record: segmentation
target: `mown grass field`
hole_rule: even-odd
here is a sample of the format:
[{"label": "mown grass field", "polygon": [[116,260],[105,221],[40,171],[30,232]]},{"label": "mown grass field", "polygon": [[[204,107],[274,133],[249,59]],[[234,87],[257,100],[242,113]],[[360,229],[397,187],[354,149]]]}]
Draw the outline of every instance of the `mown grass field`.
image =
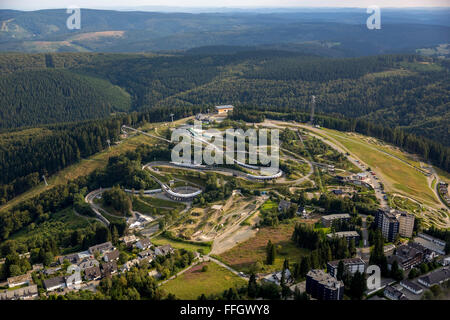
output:
[{"label": "mown grass field", "polygon": [[[161,286],[162,289],[169,293],[175,294],[178,299],[195,300],[202,294],[208,295],[211,294],[220,294],[229,289],[234,287],[237,288],[246,285],[246,281],[240,278],[226,269],[213,262],[206,262],[193,267],[183,274]],[[202,272],[202,267],[206,265],[208,269],[206,272]]]},{"label": "mown grass field", "polygon": [[159,235],[151,239],[152,243],[158,246],[160,245],[164,245],[169,244],[173,247],[177,249],[183,249],[188,250],[194,252],[199,251],[204,253],[202,254],[208,254],[211,250],[211,246],[209,245],[197,245],[193,243],[172,240],[167,238],[162,235]]},{"label": "mown grass field", "polygon": [[[380,171],[383,177],[389,184],[387,188],[415,199],[433,205],[440,204],[431,189],[428,186],[427,180],[424,175],[405,163],[382,152],[381,150],[397,155],[398,151],[396,152],[389,149],[369,144],[356,136],[343,133],[328,129],[323,129],[325,134],[333,138],[339,142],[352,153],[366,163],[373,169]],[[413,161],[408,159],[410,164]]]},{"label": "mown grass field", "polygon": [[[291,263],[298,262],[301,257],[309,254],[309,250],[298,248],[291,239],[295,224],[294,222],[287,224],[281,224],[275,227],[264,227],[260,229],[254,237],[246,241],[219,255],[219,257],[222,261],[238,271],[248,272],[249,268],[257,262],[260,261],[264,269],[260,272],[269,272],[281,269],[285,258]],[[265,265],[266,255],[266,246],[269,240],[273,242],[277,248],[277,253],[275,261],[273,265]]]}]

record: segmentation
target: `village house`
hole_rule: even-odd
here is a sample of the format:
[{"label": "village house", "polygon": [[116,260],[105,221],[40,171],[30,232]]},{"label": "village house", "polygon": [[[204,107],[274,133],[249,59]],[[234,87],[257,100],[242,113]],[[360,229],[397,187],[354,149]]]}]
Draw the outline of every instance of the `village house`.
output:
[{"label": "village house", "polygon": [[150,250],[145,250],[138,253],[138,257],[141,259],[145,258],[149,256],[155,256],[155,252],[153,250],[149,249]]},{"label": "village house", "polygon": [[31,274],[27,273],[28,274],[18,275],[20,276],[11,277],[7,278],[8,287],[11,288],[24,285],[26,284],[29,285],[32,281]]},{"label": "village house", "polygon": [[[282,273],[282,271],[278,271],[268,275],[262,279],[262,281],[274,283],[278,285],[282,284],[281,283]],[[288,284],[292,283],[294,280],[289,269],[285,269],[284,272],[285,280],[286,282],[284,283]]]},{"label": "village house", "polygon": [[52,291],[63,288],[67,285],[63,276],[58,276],[49,279],[43,280],[43,284],[45,289],[48,291]]},{"label": "village house", "polygon": [[90,267],[84,270],[84,276],[87,281],[91,281],[100,279],[101,277],[101,272],[99,267],[97,266],[92,266],[94,267]]},{"label": "village house", "polygon": [[120,256],[119,250],[115,249],[115,250],[105,253],[105,256],[104,254],[103,258],[105,262],[109,262],[114,261],[119,259],[119,254]]},{"label": "village house", "polygon": [[97,266],[97,267],[99,266],[99,262],[95,259],[86,258],[82,260],[78,265],[79,266],[81,270],[85,270],[85,269]]},{"label": "village house", "polygon": [[63,264],[65,260],[72,264],[78,264],[80,261],[81,260],[78,253],[74,253],[69,255],[59,257],[58,260],[59,264]]},{"label": "village house", "polygon": [[89,250],[88,248],[89,253],[94,254],[97,252],[101,254],[103,254],[113,249],[112,243],[108,241],[108,242],[103,243],[93,246],[89,247]]},{"label": "village house", "polygon": [[131,235],[129,236],[125,236],[120,238],[119,241],[123,242],[126,246],[132,246],[136,241],[137,243],[138,239],[135,235]]},{"label": "village house", "polygon": [[165,256],[169,254],[172,254],[174,251],[173,247],[171,245],[167,244],[167,245],[160,246],[155,248],[155,254],[158,256],[162,255]]},{"label": "village house", "polygon": [[137,241],[135,245],[137,249],[144,250],[150,248],[152,245],[151,241],[147,238],[143,238],[138,241]]},{"label": "village house", "polygon": [[108,262],[101,264],[101,267],[102,275],[106,277],[111,275],[117,273],[118,270],[117,263],[114,261],[110,262]]}]

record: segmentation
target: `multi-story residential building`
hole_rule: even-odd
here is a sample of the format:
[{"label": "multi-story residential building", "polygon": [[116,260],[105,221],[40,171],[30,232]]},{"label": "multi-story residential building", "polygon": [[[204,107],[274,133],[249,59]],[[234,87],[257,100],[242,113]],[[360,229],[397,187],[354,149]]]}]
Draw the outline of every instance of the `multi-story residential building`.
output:
[{"label": "multi-story residential building", "polygon": [[398,212],[396,216],[399,222],[399,232],[400,236],[410,238],[412,237],[412,235],[414,227],[414,223],[415,219],[414,215],[410,214],[406,212]]},{"label": "multi-story residential building", "polygon": [[346,214],[334,214],[322,216],[321,221],[322,225],[327,228],[331,227],[333,223],[333,221],[339,220],[343,220],[347,221],[351,219],[350,215],[345,213]]},{"label": "multi-story residential building", "polygon": [[398,233],[403,237],[412,237],[415,219],[414,215],[410,214],[406,212],[397,210],[390,208],[385,208],[377,211],[375,218],[375,223],[378,229],[380,229],[385,239],[390,242],[394,241]]},{"label": "multi-story residential building", "polygon": [[308,272],[306,279],[306,292],[316,299],[321,300],[342,300],[344,291],[344,286],[343,282],[336,279],[322,270],[315,269]]},{"label": "multi-story residential building", "polygon": [[353,239],[355,243],[356,247],[358,245],[360,237],[357,231],[344,231],[343,232],[339,232],[331,233],[327,234],[327,237],[330,238],[336,237],[339,238],[345,237],[347,241],[348,242],[349,242]]},{"label": "multi-story residential building", "polygon": [[411,243],[409,244],[402,245],[396,248],[395,254],[388,257],[388,265],[392,265],[393,262],[396,261],[401,269],[408,270],[413,267],[423,262],[425,258],[426,252],[427,249],[421,246],[416,244]]},{"label": "multi-story residential building", "polygon": [[399,222],[396,217],[394,213],[389,209],[381,209],[377,211],[375,218],[375,223],[378,229],[380,229],[383,236],[388,242],[393,242],[396,237],[399,231]]},{"label": "multi-story residential building", "polygon": [[327,272],[332,276],[336,278],[339,262],[342,261],[344,265],[344,268],[345,272],[353,274],[359,271],[360,273],[364,273],[365,269],[365,263],[362,259],[358,257],[359,258],[352,258],[339,260],[331,261],[327,263]]}]

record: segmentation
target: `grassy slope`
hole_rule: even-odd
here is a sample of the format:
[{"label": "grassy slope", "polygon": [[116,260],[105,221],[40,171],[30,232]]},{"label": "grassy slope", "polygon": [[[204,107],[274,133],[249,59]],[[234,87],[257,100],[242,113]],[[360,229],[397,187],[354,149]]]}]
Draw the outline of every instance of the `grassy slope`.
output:
[{"label": "grassy slope", "polygon": [[339,132],[327,129],[323,129],[325,133],[338,141],[359,158],[366,163],[373,169],[379,170],[390,185],[388,188],[410,197],[427,203],[433,205],[440,204],[431,189],[428,186],[427,180],[425,176],[403,162],[387,155],[379,150],[383,150],[398,156],[413,165],[418,166],[417,162],[412,160],[405,155],[399,152],[386,147],[371,145],[358,136]]},{"label": "grassy slope", "polygon": [[[232,287],[239,287],[245,285],[246,281],[240,278],[229,271],[213,262],[198,264],[197,265],[175,279],[167,282],[162,287],[166,292],[175,294],[178,299],[195,300],[203,293],[206,295],[211,294],[219,294]],[[201,271],[203,265],[207,265],[209,269],[205,272]]]}]

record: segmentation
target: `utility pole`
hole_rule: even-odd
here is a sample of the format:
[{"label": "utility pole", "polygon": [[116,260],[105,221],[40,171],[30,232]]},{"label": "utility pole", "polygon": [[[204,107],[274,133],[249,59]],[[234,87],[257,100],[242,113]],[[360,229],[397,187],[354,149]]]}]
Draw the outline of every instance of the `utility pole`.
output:
[{"label": "utility pole", "polygon": [[315,97],[316,96],[312,95],[311,104],[311,110],[310,123],[313,124],[314,120],[315,104]]},{"label": "utility pole", "polygon": [[46,181],[45,175],[42,175],[43,181],[44,179],[45,186],[48,186],[47,179]]}]

